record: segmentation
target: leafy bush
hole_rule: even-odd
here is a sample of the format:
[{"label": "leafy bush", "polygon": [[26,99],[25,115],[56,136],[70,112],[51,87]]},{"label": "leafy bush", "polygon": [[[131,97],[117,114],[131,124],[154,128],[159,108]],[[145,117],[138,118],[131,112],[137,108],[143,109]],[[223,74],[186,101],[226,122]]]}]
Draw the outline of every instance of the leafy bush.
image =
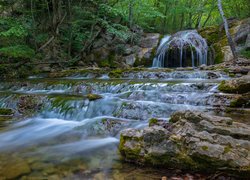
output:
[{"label": "leafy bush", "polygon": [[240,53],[241,56],[245,58],[250,59],[250,50],[242,50]]},{"label": "leafy bush", "polygon": [[16,46],[4,47],[0,49],[0,55],[10,58],[15,58],[28,59],[32,59],[34,57],[35,53],[35,51],[29,47],[25,45],[18,45]]},{"label": "leafy bush", "polygon": [[13,38],[22,38],[27,36],[28,35],[28,31],[20,22],[15,19],[9,18],[2,18],[4,19],[0,19],[0,36],[4,37]]}]

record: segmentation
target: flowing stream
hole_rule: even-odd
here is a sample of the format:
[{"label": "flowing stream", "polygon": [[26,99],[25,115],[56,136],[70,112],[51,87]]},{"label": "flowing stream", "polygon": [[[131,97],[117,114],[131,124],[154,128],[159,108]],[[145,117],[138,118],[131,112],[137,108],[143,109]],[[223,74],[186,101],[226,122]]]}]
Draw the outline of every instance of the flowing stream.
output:
[{"label": "flowing stream", "polygon": [[[160,76],[149,72],[128,73],[124,79],[109,79],[106,75],[98,79],[85,79],[70,77],[59,79],[34,78],[17,82],[8,81],[0,83],[0,107],[17,109],[20,104],[20,97],[27,96],[38,97],[43,102],[41,110],[25,118],[21,117],[11,122],[1,123],[0,140],[0,177],[11,177],[11,171],[20,172],[17,176],[25,178],[74,179],[98,179],[149,178],[159,178],[167,173],[145,168],[136,167],[121,161],[118,153],[119,135],[124,128],[142,128],[148,125],[149,118],[160,118],[167,121],[173,112],[187,109],[211,112],[222,103],[229,103],[225,97],[221,97],[217,89],[218,83],[223,79],[228,78],[225,74],[218,72],[216,78],[209,79],[208,72],[194,71],[167,73]],[[86,94],[98,94],[103,98],[92,101],[86,98]],[[175,173],[170,171],[170,175]]]}]

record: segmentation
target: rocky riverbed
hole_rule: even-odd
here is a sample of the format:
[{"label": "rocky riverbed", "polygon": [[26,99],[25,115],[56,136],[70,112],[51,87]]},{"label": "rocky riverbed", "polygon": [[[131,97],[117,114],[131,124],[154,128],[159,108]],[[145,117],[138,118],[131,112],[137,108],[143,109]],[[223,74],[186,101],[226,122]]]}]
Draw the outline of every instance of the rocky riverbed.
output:
[{"label": "rocky riverbed", "polygon": [[[8,80],[0,82],[0,115],[1,119],[0,138],[0,176],[9,179],[21,178],[26,179],[39,178],[60,179],[64,178],[69,179],[112,179],[141,178],[158,179],[164,176],[183,178],[191,177],[197,179],[218,177],[211,167],[220,171],[219,176],[236,178],[240,172],[248,172],[249,150],[249,99],[248,92],[249,82],[248,75],[239,79],[231,78],[229,73],[222,70],[210,70],[215,67],[200,67],[205,70],[188,68],[170,69],[138,69],[104,71],[104,70],[73,70],[40,75],[21,80]],[[224,87],[232,82],[243,84],[244,92],[222,92]],[[207,168],[211,169],[211,173],[203,170]],[[169,122],[171,115],[176,112],[180,112],[173,116]],[[224,174],[225,166],[229,171]],[[238,172],[232,175],[231,170]],[[137,164],[144,165],[150,166],[138,166]],[[121,154],[117,152],[119,147]],[[124,160],[130,161],[127,164]]]}]

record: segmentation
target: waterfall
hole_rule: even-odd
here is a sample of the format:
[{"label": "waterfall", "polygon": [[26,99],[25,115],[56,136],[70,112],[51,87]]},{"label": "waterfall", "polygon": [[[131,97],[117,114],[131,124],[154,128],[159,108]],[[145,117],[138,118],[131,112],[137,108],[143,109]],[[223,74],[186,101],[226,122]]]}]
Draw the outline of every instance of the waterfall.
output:
[{"label": "waterfall", "polygon": [[[159,58],[157,57],[154,58],[153,63],[153,67],[164,67],[164,57],[161,56],[165,56],[165,54],[161,54],[160,56],[159,54]],[[163,37],[158,48],[157,53],[158,55],[159,49],[161,49],[165,44],[166,43],[167,43],[171,37],[170,35],[167,35]]]},{"label": "waterfall", "polygon": [[203,64],[207,64],[207,60],[208,46],[206,40],[200,36],[196,30],[189,30],[185,31],[181,31],[171,36],[168,35],[164,37],[161,41],[159,46],[157,50],[157,54],[153,61],[153,67],[159,68],[160,67],[178,67],[193,66],[191,67],[199,66]]}]

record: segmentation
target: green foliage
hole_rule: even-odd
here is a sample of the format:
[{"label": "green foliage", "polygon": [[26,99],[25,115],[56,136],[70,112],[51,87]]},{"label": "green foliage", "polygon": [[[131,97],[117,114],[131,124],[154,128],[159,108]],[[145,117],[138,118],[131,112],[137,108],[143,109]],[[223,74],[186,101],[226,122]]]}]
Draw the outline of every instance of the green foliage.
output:
[{"label": "green foliage", "polygon": [[[142,32],[159,32],[162,34],[171,33],[185,29],[201,28],[220,24],[222,22],[217,7],[217,0],[111,0],[107,1],[99,0],[90,0],[84,1],[80,0],[68,1],[45,1],[37,0],[29,1],[7,0],[0,0],[0,49],[1,61],[6,60],[11,62],[14,59],[20,61],[24,59],[31,59],[34,57],[38,59],[69,60],[76,63],[79,59],[84,60],[90,53],[98,39],[107,40],[107,46],[112,46],[115,54],[123,54],[126,49],[122,46],[128,42],[133,46],[139,43]],[[224,10],[227,17],[233,17],[242,19],[250,16],[250,5],[249,0],[223,1]],[[111,56],[99,64],[103,67],[115,67],[116,65]],[[221,36],[216,32],[211,31],[212,35],[209,44]],[[223,58],[223,54],[217,52],[215,61],[220,63]],[[249,52],[242,52],[242,56],[249,58]],[[216,46],[214,50],[220,52],[220,46]],[[113,77],[118,77],[119,73],[115,72]],[[1,69],[6,71],[6,67]]]},{"label": "green foliage", "polygon": [[27,32],[25,28],[21,25],[17,25],[12,27],[11,28],[4,32],[2,32],[1,31],[0,36],[6,37],[10,37],[14,36],[18,38],[21,38],[27,36]]},{"label": "green foliage", "polygon": [[4,47],[0,49],[0,55],[10,58],[14,58],[29,59],[33,58],[35,54],[35,51],[27,46],[23,45],[18,45],[16,46]]},{"label": "green foliage", "polygon": [[250,59],[250,50],[242,50],[240,53],[240,54],[242,57]]},{"label": "green foliage", "polygon": [[4,19],[0,19],[0,37],[15,38],[23,38],[27,36],[28,34],[28,32],[26,28],[18,21],[14,19],[10,18],[2,18]]}]

